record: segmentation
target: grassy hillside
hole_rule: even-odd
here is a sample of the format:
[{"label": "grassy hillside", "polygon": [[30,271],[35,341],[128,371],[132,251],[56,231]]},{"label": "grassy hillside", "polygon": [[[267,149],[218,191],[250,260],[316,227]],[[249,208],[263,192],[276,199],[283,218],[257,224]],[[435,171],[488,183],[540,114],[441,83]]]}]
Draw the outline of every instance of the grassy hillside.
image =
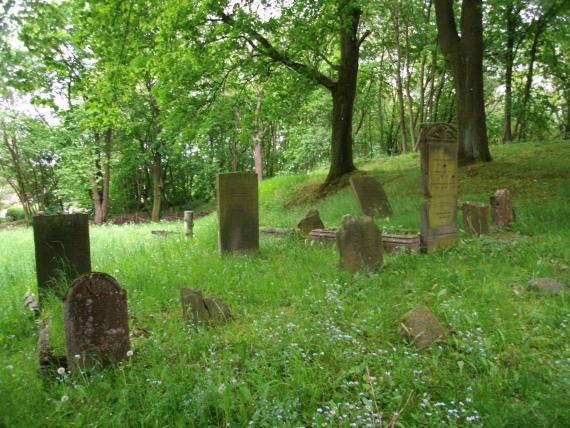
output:
[{"label": "grassy hillside", "polygon": [[[486,201],[495,189],[508,186],[513,192],[518,222],[507,233],[479,238],[462,234],[458,246],[432,255],[389,254],[380,273],[351,275],[338,269],[338,254],[334,248],[312,247],[295,238],[263,237],[259,256],[217,256],[215,216],[196,221],[194,241],[186,243],[179,234],[160,238],[149,233],[158,227],[181,232],[181,224],[91,227],[93,268],[114,275],[128,292],[132,331],[143,328],[150,333],[132,337],[134,355],[129,361],[111,369],[78,375],[55,375],[45,384],[37,374],[36,325],[21,303],[24,292],[36,287],[31,229],[0,231],[0,426],[27,426],[387,426],[396,419],[398,426],[441,426],[542,427],[569,426],[570,352],[570,304],[567,295],[547,297],[512,291],[533,277],[553,277],[570,284],[570,143],[543,143],[493,147],[494,162],[461,169],[461,199]],[[359,166],[384,181],[395,215],[377,222],[384,229],[419,228],[419,156],[411,155],[380,159]],[[324,170],[308,176],[278,177],[262,183],[260,195],[262,226],[292,226],[309,206],[286,209],[285,204],[324,177]],[[227,325],[197,329],[182,322],[179,298],[179,287],[201,288],[205,294],[221,296],[231,307],[237,319]],[[419,352],[396,332],[401,315],[420,304],[428,305],[450,330],[446,342]],[[338,226],[343,214],[360,212],[349,189],[314,203],[327,226]],[[55,318],[51,342],[57,352],[64,353],[61,304],[53,298],[45,310]]]}]

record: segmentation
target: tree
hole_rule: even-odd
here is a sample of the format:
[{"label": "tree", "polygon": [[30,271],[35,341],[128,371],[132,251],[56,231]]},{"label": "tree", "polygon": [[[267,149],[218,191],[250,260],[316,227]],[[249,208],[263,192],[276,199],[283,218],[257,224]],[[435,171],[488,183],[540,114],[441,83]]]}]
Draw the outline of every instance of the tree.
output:
[{"label": "tree", "polygon": [[454,80],[459,144],[459,158],[462,165],[478,161],[492,161],[488,146],[483,85],[483,37],[482,14],[482,0],[463,0],[461,5],[460,30],[461,35],[459,35],[453,6],[454,0],[435,0],[436,20],[438,31],[438,41]]}]

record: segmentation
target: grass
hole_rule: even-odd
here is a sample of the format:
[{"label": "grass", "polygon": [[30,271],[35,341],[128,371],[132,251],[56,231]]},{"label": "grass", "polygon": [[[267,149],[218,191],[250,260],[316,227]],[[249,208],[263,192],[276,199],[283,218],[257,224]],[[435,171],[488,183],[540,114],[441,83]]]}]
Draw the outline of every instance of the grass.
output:
[{"label": "grass", "polygon": [[[423,426],[570,427],[568,392],[570,388],[570,306],[567,296],[540,296],[527,292],[514,294],[511,287],[535,277],[555,277],[570,286],[570,144],[561,142],[493,147],[494,163],[471,166],[461,171],[461,199],[486,201],[495,188],[509,187],[513,192],[518,222],[508,231],[514,240],[462,235],[457,246],[432,255],[386,254],[384,268],[376,274],[349,274],[338,269],[338,254],[334,248],[312,247],[294,238],[263,237],[259,256],[217,256],[215,215],[196,221],[194,241],[184,242],[181,235],[157,237],[149,232],[157,228],[181,231],[181,224],[91,227],[93,269],[113,274],[128,292],[131,331],[145,328],[151,334],[132,337],[134,356],[118,366],[79,375],[56,375],[44,382],[37,373],[36,325],[21,303],[26,289],[36,290],[32,232],[23,228],[0,233],[0,426],[280,426],[388,426],[392,420],[401,427]],[[412,155],[379,159],[359,165],[382,179],[395,212],[394,217],[378,221],[382,229],[419,228],[419,157]],[[287,209],[283,206],[306,186],[323,178],[323,170],[307,176],[284,176],[265,181],[260,188],[261,225],[291,227],[309,206]],[[182,321],[179,299],[179,287],[201,288],[206,295],[218,295],[229,303],[237,319],[226,325],[198,329]],[[450,331],[445,342],[420,352],[400,337],[398,327],[402,314],[422,303],[429,306]],[[360,212],[348,188],[316,204],[327,227],[338,227],[342,214]],[[61,303],[52,298],[45,311],[55,317],[51,343],[58,353],[64,353]]]}]

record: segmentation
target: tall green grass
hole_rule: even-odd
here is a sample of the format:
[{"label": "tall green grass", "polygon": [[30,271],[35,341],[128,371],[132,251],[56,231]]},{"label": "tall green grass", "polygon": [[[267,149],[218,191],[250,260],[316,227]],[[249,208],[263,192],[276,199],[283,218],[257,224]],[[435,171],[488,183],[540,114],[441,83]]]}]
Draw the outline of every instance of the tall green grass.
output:
[{"label": "tall green grass", "polygon": [[[512,284],[524,286],[530,277],[555,277],[570,285],[570,147],[566,142],[493,148],[494,163],[471,166],[461,171],[461,199],[486,201],[495,188],[509,187],[513,192],[518,222],[508,231],[515,240],[499,239],[503,234],[480,238],[462,234],[457,246],[432,255],[389,254],[380,273],[351,275],[338,269],[338,255],[334,247],[310,246],[294,237],[263,237],[258,256],[232,255],[219,257],[216,246],[217,227],[214,215],[196,221],[194,240],[184,242],[181,223],[91,227],[93,269],[113,274],[128,292],[131,331],[149,331],[132,337],[134,357],[115,367],[78,375],[56,375],[42,382],[37,370],[36,325],[22,305],[25,290],[35,290],[35,272],[31,229],[0,231],[0,426],[294,426],[386,426],[395,418],[400,426],[484,426],[541,427],[568,426],[570,377],[570,305],[566,295],[545,297],[526,292],[513,293]],[[419,228],[419,156],[411,155],[376,160],[360,165],[383,181],[395,213],[392,218],[377,220],[383,229]],[[286,209],[284,205],[308,184],[323,179],[322,170],[308,176],[277,177],[261,184],[261,225],[292,227],[309,205]],[[230,324],[198,329],[182,321],[179,299],[180,287],[201,288],[206,295],[218,295],[229,303],[236,317]],[[421,303],[431,308],[450,331],[445,342],[420,352],[398,335],[400,316]],[[359,211],[349,188],[309,206],[318,208],[327,227],[338,227],[343,214]],[[54,299],[47,303],[45,311],[54,317],[51,344],[60,355],[64,352],[61,303]],[[180,232],[163,238],[149,233],[158,228]]]}]

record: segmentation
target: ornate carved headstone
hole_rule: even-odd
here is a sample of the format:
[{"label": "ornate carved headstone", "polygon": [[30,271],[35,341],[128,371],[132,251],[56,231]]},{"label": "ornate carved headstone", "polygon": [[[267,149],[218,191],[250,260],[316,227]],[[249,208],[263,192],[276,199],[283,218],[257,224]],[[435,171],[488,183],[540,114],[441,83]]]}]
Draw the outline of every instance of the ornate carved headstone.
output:
[{"label": "ornate carved headstone", "polygon": [[455,128],[450,125],[442,123],[421,124],[420,135],[421,164],[422,176],[422,192],[427,199],[422,208],[422,225],[421,236],[422,246],[425,251],[430,252],[454,244],[457,239],[457,228],[456,221],[458,186],[458,164],[457,159],[458,147],[457,132]]},{"label": "ornate carved headstone", "polygon": [[360,208],[365,215],[373,217],[375,216],[386,217],[392,215],[392,210],[385,192],[381,183],[372,176],[366,175],[359,176],[353,177],[350,180],[352,189],[358,201]]},{"label": "ornate carved headstone", "polygon": [[217,196],[218,234],[218,246],[221,253],[239,250],[251,250],[255,251],[259,249],[259,225],[258,182],[256,173],[248,172],[218,174],[216,181]]},{"label": "ornate carved headstone", "polygon": [[312,230],[319,229],[324,229],[324,225],[320,217],[319,211],[316,209],[310,209],[301,220],[297,224],[297,228],[301,233],[302,235],[307,236]]},{"label": "ornate carved headstone", "polygon": [[496,228],[503,228],[509,225],[510,223],[515,221],[515,214],[509,189],[498,189],[490,199],[493,223]]},{"label": "ornate carved headstone", "polygon": [[111,363],[125,359],[130,348],[127,299],[126,293],[114,278],[104,273],[90,273],[81,276],[74,281],[64,300],[64,319],[68,367],[90,368],[99,365],[105,366]]},{"label": "ornate carved headstone", "polygon": [[84,214],[63,214],[61,215],[38,215],[33,218],[33,223],[35,250],[36,268],[39,296],[41,305],[41,298],[45,291],[55,286],[62,279],[66,279],[69,283],[79,276],[91,271],[91,265],[88,216]]},{"label": "ornate carved headstone", "polygon": [[340,254],[340,266],[345,269],[351,272],[355,272],[359,270],[368,270],[372,271],[377,269],[382,265],[383,259],[383,246],[381,233],[371,217],[365,216],[359,218],[349,214],[342,217],[340,229],[336,233],[337,246]]},{"label": "ornate carved headstone", "polygon": [[422,349],[429,346],[434,342],[442,339],[445,334],[445,329],[433,313],[425,306],[419,306],[404,315],[402,322],[402,333],[413,341],[418,349]]},{"label": "ornate carved headstone", "polygon": [[490,233],[489,216],[489,205],[483,203],[473,202],[464,202],[462,206],[464,230],[468,233],[480,235]]}]

